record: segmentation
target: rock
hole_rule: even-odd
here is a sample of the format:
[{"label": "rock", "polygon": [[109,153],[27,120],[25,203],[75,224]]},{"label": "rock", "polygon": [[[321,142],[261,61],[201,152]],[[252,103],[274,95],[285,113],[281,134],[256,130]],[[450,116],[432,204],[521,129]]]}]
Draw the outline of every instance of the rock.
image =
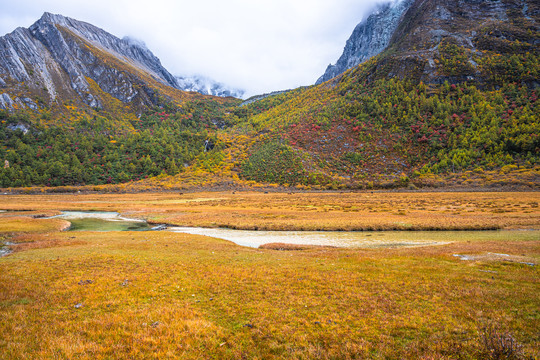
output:
[{"label": "rock", "polygon": [[27,107],[33,110],[38,110],[38,107],[36,103],[31,99],[27,97],[23,97],[25,98],[21,98],[21,100],[26,106]]},{"label": "rock", "polygon": [[8,130],[13,131],[19,130],[23,132],[23,134],[27,134],[30,129],[27,125],[23,124],[11,124],[7,126],[7,128]]},{"label": "rock", "polygon": [[177,86],[176,80],[161,64],[160,60],[140,41],[135,41],[131,38],[120,39],[101,29],[90,24],[60,15],[53,14],[45,12],[39,21],[29,28],[35,34],[44,30],[49,30],[51,25],[55,26],[58,25],[68,29],[77,35],[96,44],[112,53],[115,53],[135,61],[137,65],[156,77],[156,79],[167,85],[175,87]]},{"label": "rock", "polygon": [[[482,50],[492,50],[488,44],[476,41],[483,32],[484,27],[493,24],[503,22],[512,27],[509,17],[516,19],[518,6],[513,2],[477,0],[444,1],[440,0],[389,0],[384,4],[380,5],[378,9],[357,26],[348,40],[341,56],[335,65],[329,65],[325,73],[317,80],[317,84],[327,81],[387,50],[389,52],[380,61],[374,75],[384,67],[385,77],[410,78],[412,74],[416,80],[426,83],[441,84],[445,81],[458,82],[466,81],[471,74],[456,76],[449,78],[437,71],[439,67],[435,61],[440,57],[439,44],[445,39],[469,50],[471,54],[482,56]],[[504,31],[505,36],[512,36],[517,41],[517,35],[512,35],[512,30]],[[482,82],[482,80],[474,76],[472,80]],[[524,9],[522,14],[529,14],[528,9]],[[535,44],[531,43],[530,50],[534,49]],[[530,24],[537,30],[537,24]],[[533,81],[528,86],[534,86]]]},{"label": "rock", "polygon": [[[138,96],[145,105],[156,105],[158,99],[137,71],[142,71],[164,85],[179,88],[176,78],[165,69],[158,58],[140,42],[128,38],[120,39],[93,25],[59,15],[44,13],[40,19],[27,29],[20,28],[0,38],[0,72],[3,78],[0,82],[0,87],[6,87],[6,78],[27,85],[31,93],[46,93],[50,104],[57,98],[60,91],[66,97],[65,90],[69,89],[89,106],[98,108],[102,106],[100,98],[94,93],[87,79],[91,79],[97,83],[102,90],[125,103],[131,102]],[[10,98],[0,95],[0,107],[6,109],[11,108],[16,101],[12,92]],[[37,110],[36,102],[28,97],[22,97],[19,103],[28,108]],[[124,63],[127,71],[114,67],[106,60],[107,56]],[[140,94],[136,86],[143,85],[144,94]]]},{"label": "rock", "polygon": [[207,139],[204,144],[205,148],[205,152],[208,151],[212,150],[214,147],[215,146],[213,142]]},{"label": "rock", "polygon": [[86,285],[93,284],[93,281],[91,280],[82,280],[78,282],[78,285]]},{"label": "rock", "polygon": [[152,231],[162,231],[167,229],[168,227],[168,226],[164,224],[161,224],[157,226],[151,228]]},{"label": "rock", "polygon": [[6,256],[10,254],[12,252],[8,246],[8,243],[6,243],[3,245],[0,244],[0,257]]},{"label": "rock", "polygon": [[9,109],[13,108],[13,105],[14,103],[9,94],[5,93],[1,94],[0,95],[0,108],[3,109]]}]

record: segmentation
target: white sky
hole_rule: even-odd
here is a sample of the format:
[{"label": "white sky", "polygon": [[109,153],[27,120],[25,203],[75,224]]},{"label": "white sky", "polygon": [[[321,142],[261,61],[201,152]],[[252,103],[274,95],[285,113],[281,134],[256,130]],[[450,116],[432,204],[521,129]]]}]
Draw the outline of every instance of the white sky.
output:
[{"label": "white sky", "polygon": [[374,6],[385,0],[220,0],[46,0],[0,0],[0,37],[20,26],[28,27],[40,18],[45,11],[70,17],[96,25],[118,37],[131,36],[144,41],[149,49],[161,60],[163,65],[174,75],[203,75],[232,86],[247,90],[247,96],[313,84],[324,72],[328,64],[336,62],[354,28]]}]

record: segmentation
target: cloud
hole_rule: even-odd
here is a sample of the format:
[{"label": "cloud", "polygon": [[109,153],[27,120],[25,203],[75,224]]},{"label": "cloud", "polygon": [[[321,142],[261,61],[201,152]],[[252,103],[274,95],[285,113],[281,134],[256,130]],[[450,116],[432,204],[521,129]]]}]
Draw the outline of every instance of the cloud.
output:
[{"label": "cloud", "polygon": [[211,0],[188,1],[154,0],[150,2],[145,0],[96,0],[92,1],[60,0],[44,0],[37,3],[32,0],[0,0],[0,34],[5,34],[20,26],[28,27],[46,11],[60,14],[91,23],[121,38],[127,36],[143,41],[170,72],[176,75],[190,75],[201,74],[235,87],[246,89],[249,95],[313,84],[324,71],[329,63],[335,63],[354,28],[379,0],[335,0],[331,2],[324,0],[231,0],[227,1]]}]

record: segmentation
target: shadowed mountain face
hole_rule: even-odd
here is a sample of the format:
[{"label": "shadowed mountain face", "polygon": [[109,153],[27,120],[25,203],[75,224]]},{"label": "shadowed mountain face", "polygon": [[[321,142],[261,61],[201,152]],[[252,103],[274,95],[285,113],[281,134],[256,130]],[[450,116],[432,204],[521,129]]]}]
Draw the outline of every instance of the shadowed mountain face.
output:
[{"label": "shadowed mountain face", "polygon": [[404,0],[400,1],[389,2],[381,6],[364,21],[357,25],[347,42],[343,53],[335,65],[329,65],[325,73],[317,80],[317,84],[327,81],[341,74],[347,70],[358,65],[383,51],[388,46],[393,35],[402,18],[403,14],[407,11],[413,2],[413,0]]},{"label": "shadowed mountain face", "polygon": [[[540,20],[540,6],[538,2],[527,0],[464,0],[454,1],[432,0],[403,0],[390,2],[384,5],[357,26],[347,43],[343,53],[335,65],[330,65],[323,76],[318,79],[317,83],[325,82],[385,51],[389,54],[378,65],[382,76],[412,77],[425,82],[442,83],[446,80],[454,81],[475,80],[479,82],[484,81],[472,56],[481,56],[482,51],[497,50],[501,53],[513,52],[518,53],[537,52],[540,41],[538,35]],[[468,50],[466,63],[461,66],[463,71],[454,71],[452,76],[442,76],[437,62],[447,49],[448,44]],[[517,40],[522,42],[520,49],[507,45]],[[453,56],[457,54],[446,54]]]}]

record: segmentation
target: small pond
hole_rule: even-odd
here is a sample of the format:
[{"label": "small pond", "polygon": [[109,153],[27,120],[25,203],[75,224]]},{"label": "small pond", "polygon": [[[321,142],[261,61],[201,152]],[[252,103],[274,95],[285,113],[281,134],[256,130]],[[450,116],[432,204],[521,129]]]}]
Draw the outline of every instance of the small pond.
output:
[{"label": "small pond", "polygon": [[12,252],[9,246],[13,245],[13,243],[7,242],[3,243],[0,243],[0,257],[6,256]]},{"label": "small pond", "polygon": [[61,218],[70,222],[71,224],[69,231],[99,231],[103,232],[114,231],[137,231],[152,230],[152,228],[145,220],[130,219],[122,217],[116,212],[99,212],[65,211],[60,215],[58,215],[53,218]]}]

